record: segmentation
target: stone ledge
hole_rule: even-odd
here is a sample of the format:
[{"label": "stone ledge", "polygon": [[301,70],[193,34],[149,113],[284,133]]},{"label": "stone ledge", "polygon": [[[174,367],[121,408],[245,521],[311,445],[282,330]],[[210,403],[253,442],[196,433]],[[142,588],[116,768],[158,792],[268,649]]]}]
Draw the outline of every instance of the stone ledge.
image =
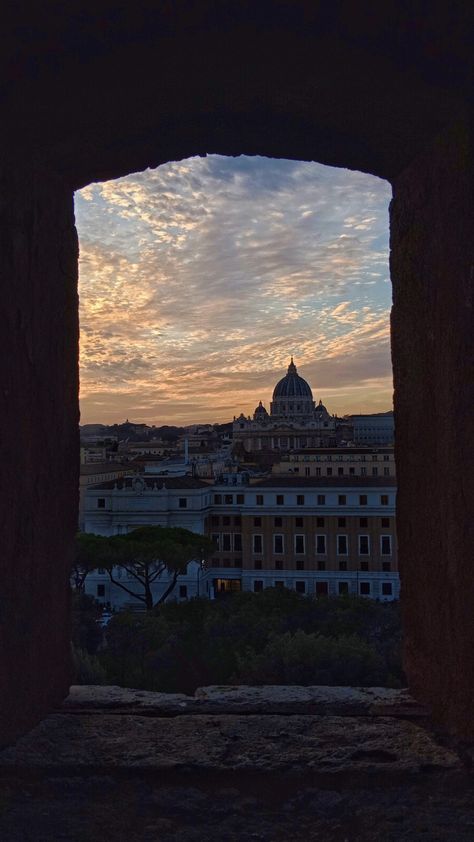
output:
[{"label": "stone ledge", "polygon": [[417,719],[429,716],[429,710],[414,700],[406,689],[309,686],[223,686],[214,685],[197,689],[194,695],[160,693],[110,686],[73,686],[60,711],[71,713],[128,712],[151,716],[171,716],[195,714],[294,714],[352,716],[384,716],[402,718]]},{"label": "stone ledge", "polygon": [[388,777],[417,774],[433,770],[454,771],[463,769],[459,759],[453,752],[437,744],[429,732],[414,723],[392,717],[367,717],[304,715],[186,715],[169,718],[142,716],[128,713],[111,715],[103,712],[100,716],[57,714],[50,716],[14,746],[0,753],[0,772],[41,769],[49,774],[54,770],[79,774],[100,769],[103,774],[113,770],[146,771],[165,776],[172,772],[225,775],[238,773],[295,776],[313,781],[321,777],[373,775]]}]

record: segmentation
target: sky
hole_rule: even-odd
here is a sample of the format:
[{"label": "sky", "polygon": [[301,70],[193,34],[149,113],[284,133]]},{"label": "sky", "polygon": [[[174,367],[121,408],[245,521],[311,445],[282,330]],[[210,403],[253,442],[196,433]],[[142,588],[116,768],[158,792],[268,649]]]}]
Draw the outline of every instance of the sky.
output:
[{"label": "sky", "polygon": [[392,379],[389,340],[390,285],[388,262],[388,209],[391,193],[388,183],[371,175],[312,163],[242,156],[234,158],[212,155],[168,164],[116,180],[90,185],[76,193],[75,206],[80,245],[81,393],[81,423],[115,423],[126,419],[158,425],[224,422],[241,413],[252,414],[260,399],[268,409],[275,383],[285,374],[292,353],[299,372],[310,384],[316,402],[321,399],[331,414],[385,411],[392,408]]}]

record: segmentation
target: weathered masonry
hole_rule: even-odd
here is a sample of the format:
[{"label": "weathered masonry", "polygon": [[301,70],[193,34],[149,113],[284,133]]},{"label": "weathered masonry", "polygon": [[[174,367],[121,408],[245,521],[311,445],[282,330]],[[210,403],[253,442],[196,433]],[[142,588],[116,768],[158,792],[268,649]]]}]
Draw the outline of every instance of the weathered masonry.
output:
[{"label": "weathered masonry", "polygon": [[[4,12],[1,48],[1,225],[0,262],[4,287],[0,337],[2,471],[0,619],[2,742],[27,729],[68,692],[68,575],[78,499],[78,391],[77,238],[74,225],[73,192],[84,185],[199,153],[254,154],[309,160],[362,170],[389,180],[393,186],[391,221],[392,326],[398,490],[398,539],[406,640],[405,663],[412,693],[432,706],[434,718],[448,731],[473,737],[474,637],[473,519],[470,515],[474,472],[467,470],[474,443],[472,367],[473,197],[472,20],[469,6],[421,4],[412,15],[397,3],[334,2],[205,2],[158,5],[145,0],[134,5],[98,0],[93,7],[77,2],[39,6],[25,18],[24,9]],[[412,430],[424,429],[423,439],[414,440]]]}]

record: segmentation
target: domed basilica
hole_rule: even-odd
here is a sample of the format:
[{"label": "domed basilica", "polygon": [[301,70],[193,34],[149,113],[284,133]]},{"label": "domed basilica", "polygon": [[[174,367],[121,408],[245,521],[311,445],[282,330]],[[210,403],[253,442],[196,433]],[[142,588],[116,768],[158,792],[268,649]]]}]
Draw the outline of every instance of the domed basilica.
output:
[{"label": "domed basilica", "polygon": [[247,452],[297,449],[307,447],[329,446],[334,443],[336,431],[336,420],[329,413],[320,400],[316,406],[310,385],[298,373],[292,357],[286,374],[276,385],[274,389],[269,414],[261,400],[253,415],[253,419],[242,414],[238,418],[234,418],[233,429],[234,444],[240,441]]}]

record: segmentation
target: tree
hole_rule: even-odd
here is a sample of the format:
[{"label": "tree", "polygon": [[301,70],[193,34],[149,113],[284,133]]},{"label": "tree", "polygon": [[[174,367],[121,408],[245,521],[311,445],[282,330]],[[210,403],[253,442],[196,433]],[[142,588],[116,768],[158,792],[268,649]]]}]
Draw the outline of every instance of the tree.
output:
[{"label": "tree", "polygon": [[[108,539],[108,555],[100,564],[106,569],[112,583],[133,597],[144,603],[148,611],[165,601],[174,589],[179,575],[185,573],[190,562],[206,560],[217,548],[206,536],[194,533],[182,528],[172,528],[156,526],[138,528],[125,535],[117,535]],[[167,571],[170,575],[170,582],[158,599],[154,599],[152,585]],[[124,570],[127,575],[128,585],[116,576],[116,568]]]},{"label": "tree", "polygon": [[75,541],[75,551],[72,572],[72,579],[76,591],[83,591],[87,575],[96,568],[106,566],[106,561],[110,552],[108,539],[102,536],[90,533],[77,533]]}]

